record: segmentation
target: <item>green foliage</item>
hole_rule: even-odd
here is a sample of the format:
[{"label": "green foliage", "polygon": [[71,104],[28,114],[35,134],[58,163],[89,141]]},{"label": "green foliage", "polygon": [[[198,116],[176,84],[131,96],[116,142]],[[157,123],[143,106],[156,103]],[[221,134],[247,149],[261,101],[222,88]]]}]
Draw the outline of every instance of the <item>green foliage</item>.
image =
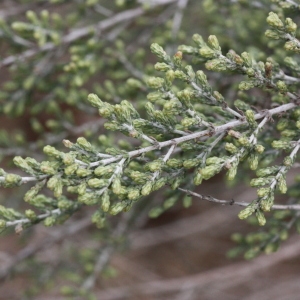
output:
[{"label": "green foliage", "polygon": [[[136,33],[149,28],[156,12],[162,10],[159,4],[147,5],[146,1],[104,1],[107,9],[98,1],[78,1],[76,9],[68,10],[67,1],[51,1],[54,8],[65,2],[67,13],[64,17],[53,10],[27,11],[25,20],[10,18],[1,20],[0,32],[10,50],[2,61],[2,66],[9,66],[10,74],[0,93],[0,113],[16,119],[23,115],[29,116],[31,129],[39,138],[34,142],[27,142],[27,131],[21,130],[13,137],[4,130],[0,132],[1,155],[5,167],[0,170],[0,186],[16,190],[20,186],[33,182],[22,198],[32,207],[23,212],[4,206],[0,208],[0,230],[11,226],[24,228],[40,222],[47,226],[61,224],[86,206],[93,206],[92,221],[97,227],[109,231],[110,216],[133,210],[148,201],[151,207],[146,207],[150,217],[157,217],[180,201],[188,208],[191,204],[190,192],[194,187],[224,171],[228,181],[238,181],[236,175],[239,170],[252,176],[249,185],[257,189],[257,198],[243,208],[237,216],[241,219],[248,219],[267,229],[245,236],[235,234],[233,238],[239,246],[230,252],[230,256],[243,252],[246,258],[252,258],[262,250],[268,253],[276,250],[280,241],[285,240],[291,227],[299,225],[299,184],[290,189],[286,176],[289,170],[297,165],[297,156],[300,146],[299,76],[300,72],[299,58],[300,46],[297,27],[299,6],[290,1],[211,1],[189,4],[185,10],[203,11],[210,31],[192,35],[193,28],[187,26],[186,33],[168,22],[159,33],[152,28],[151,45],[142,43],[148,35],[147,30],[136,39]],[[111,17],[114,28],[105,21],[112,15],[118,16],[126,27],[130,13],[137,19],[131,32],[118,27],[119,19]],[[14,164],[29,176],[10,171],[7,157],[13,157]],[[159,203],[152,199],[153,192],[164,189],[164,195]],[[277,204],[277,192],[288,195],[284,204]],[[75,124],[81,117],[92,122],[79,126]],[[150,66],[144,62],[154,59],[153,53],[158,61]],[[246,19],[250,21],[248,25],[234,27],[234,23],[244,25]],[[74,292],[65,286],[63,294]],[[221,16],[218,5],[225,9]],[[136,17],[135,7],[141,7]],[[182,44],[175,50],[174,45]],[[166,7],[163,13],[169,13]]]}]

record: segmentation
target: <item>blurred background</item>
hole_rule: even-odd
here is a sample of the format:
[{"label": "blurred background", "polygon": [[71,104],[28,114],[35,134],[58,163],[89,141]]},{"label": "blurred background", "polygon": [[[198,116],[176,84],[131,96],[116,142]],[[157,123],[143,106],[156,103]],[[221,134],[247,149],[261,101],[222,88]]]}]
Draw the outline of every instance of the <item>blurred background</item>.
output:
[{"label": "blurred background", "polygon": [[[88,93],[95,93],[104,101],[115,104],[124,99],[129,100],[142,114],[149,90],[144,81],[146,75],[156,75],[153,65],[157,59],[150,51],[151,42],[159,43],[172,56],[180,44],[192,45],[192,35],[199,32],[205,39],[212,34],[217,36],[224,53],[233,48],[238,54],[246,50],[259,60],[280,51],[267,42],[264,34],[268,12],[277,8],[271,1],[189,0],[73,0],[34,1],[30,0],[1,0],[0,7],[0,148],[1,167],[15,173],[21,172],[11,163],[14,156],[33,157],[40,161],[45,158],[42,150],[45,145],[52,145],[63,151],[62,139],[74,140],[82,135],[92,143],[99,146],[112,141],[121,148],[134,141],[106,131],[103,126],[104,121],[86,101]],[[299,261],[300,242],[296,235],[292,235],[275,254],[264,254],[252,260],[244,260],[242,249],[233,242],[241,237],[235,233],[241,233],[251,239],[251,233],[258,230],[251,220],[247,223],[236,218],[240,207],[216,205],[195,198],[188,208],[183,207],[182,201],[178,201],[166,212],[154,219],[148,217],[149,209],[169,196],[167,189],[153,194],[141,201],[131,212],[112,218],[106,228],[99,230],[90,222],[93,207],[86,207],[75,214],[63,225],[47,228],[39,224],[18,234],[11,229],[2,233],[0,245],[0,299],[166,299],[187,300],[234,299],[298,299],[300,291],[299,283]],[[227,183],[221,174],[202,184],[196,191],[202,194],[228,200],[232,199],[250,202],[257,192],[249,187],[249,174],[242,172],[234,184]],[[222,93],[229,104],[241,96],[237,90],[238,77],[206,72],[212,87]],[[22,197],[29,187],[23,186],[13,190],[1,188],[0,197],[1,204],[21,210],[27,209]]]}]

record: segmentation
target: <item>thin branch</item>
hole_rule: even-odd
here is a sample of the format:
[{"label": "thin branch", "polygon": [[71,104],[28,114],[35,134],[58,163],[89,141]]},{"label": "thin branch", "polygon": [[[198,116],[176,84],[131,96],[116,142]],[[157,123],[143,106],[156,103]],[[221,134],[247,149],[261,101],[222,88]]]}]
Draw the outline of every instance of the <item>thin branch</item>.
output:
[{"label": "thin branch", "polygon": [[[181,137],[162,142],[158,142],[154,145],[139,149],[128,152],[128,157],[130,158],[141,155],[148,152],[170,146],[174,144],[178,144],[202,137],[206,137],[219,134],[229,129],[245,124],[247,124],[247,120],[235,120],[219,126],[214,127],[213,132],[210,130],[204,130],[199,132],[195,132],[191,134]],[[262,111],[254,115],[255,120],[265,117],[268,112],[269,116],[293,109],[298,106],[293,103],[288,103],[267,111]],[[101,165],[99,164],[106,165],[112,163],[121,159],[123,157],[120,155],[114,157],[100,161],[97,161],[89,164],[90,167]]]},{"label": "thin branch", "polygon": [[[251,203],[245,202],[238,202],[234,200],[222,200],[215,198],[211,196],[202,195],[185,189],[179,188],[178,189],[188,194],[196,197],[202,200],[208,201],[210,202],[217,203],[223,205],[236,205],[245,207],[249,205]],[[272,210],[296,210],[296,211],[300,210],[300,204],[290,204],[286,205],[274,205],[272,206]]]},{"label": "thin branch", "polygon": [[[72,31],[68,34],[63,37],[60,44],[68,44],[73,42],[81,38],[85,37],[94,32],[101,32],[115,25],[138,17],[142,15],[148,11],[142,7],[132,9],[128,10],[119,13],[113,16],[101,21],[96,24],[80,28]],[[17,56],[12,55],[2,60],[0,67],[7,66],[17,61],[26,59],[31,57],[41,52],[50,51],[56,48],[58,46],[55,44],[50,42],[37,49],[32,49],[28,50]],[[153,7],[161,5],[165,5],[177,1],[175,0],[167,0],[163,1],[159,1],[151,3]]]}]

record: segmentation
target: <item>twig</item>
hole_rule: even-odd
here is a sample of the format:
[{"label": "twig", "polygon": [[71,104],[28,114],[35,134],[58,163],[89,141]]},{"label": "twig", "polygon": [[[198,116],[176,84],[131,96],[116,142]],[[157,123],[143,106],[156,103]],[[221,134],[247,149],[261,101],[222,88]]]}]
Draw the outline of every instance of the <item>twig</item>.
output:
[{"label": "twig", "polygon": [[[236,205],[245,207],[249,205],[251,203],[243,202],[239,202],[232,200],[223,200],[217,199],[211,196],[202,195],[185,189],[179,188],[178,189],[190,195],[192,195],[203,200],[220,204],[225,205]],[[271,209],[274,210],[300,210],[300,204],[290,204],[286,205],[273,205]]]},{"label": "twig", "polygon": [[[84,27],[72,31],[63,37],[60,44],[68,44],[73,42],[88,35],[92,32],[101,32],[119,23],[136,18],[142,15],[147,12],[142,7],[138,7],[133,9],[127,10],[99,22],[97,24]],[[0,67],[7,66],[19,60],[23,60],[31,57],[41,52],[50,51],[57,47],[57,45],[50,42],[37,49],[30,49],[17,56],[12,55],[2,60]],[[171,3],[176,1],[174,0],[167,0],[163,1],[159,1],[156,3],[152,3],[152,7]]]}]

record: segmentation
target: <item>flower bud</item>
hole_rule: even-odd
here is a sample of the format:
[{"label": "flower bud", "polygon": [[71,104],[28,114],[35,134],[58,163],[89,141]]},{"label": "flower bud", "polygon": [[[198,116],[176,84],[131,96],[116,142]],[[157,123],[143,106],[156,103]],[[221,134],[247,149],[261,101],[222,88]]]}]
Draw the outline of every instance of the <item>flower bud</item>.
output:
[{"label": "flower bud", "polygon": [[159,77],[150,77],[146,80],[146,84],[151,88],[158,89],[162,87],[164,83],[164,79]]},{"label": "flower bud", "polygon": [[91,175],[92,171],[84,168],[78,168],[76,171],[76,175],[80,177],[87,177],[85,176]]},{"label": "flower bud", "polygon": [[280,19],[276,13],[272,12],[270,12],[268,17],[267,18],[267,22],[269,25],[278,29],[283,29],[284,26],[283,23]]},{"label": "flower bud", "polygon": [[202,70],[198,70],[196,73],[196,76],[199,82],[202,86],[206,86],[208,85],[207,78],[205,74]]},{"label": "flower bud", "polygon": [[116,215],[122,211],[126,206],[126,204],[123,200],[123,202],[119,202],[112,206],[109,212],[111,213],[109,214]]},{"label": "flower bud", "polygon": [[156,43],[152,43],[150,47],[151,52],[161,59],[164,60],[168,58],[168,56],[161,46]]},{"label": "flower bud", "polygon": [[101,199],[101,207],[104,212],[108,212],[110,207],[110,198],[108,192],[104,192]]},{"label": "flower bud", "polygon": [[88,151],[91,151],[92,149],[92,145],[83,137],[79,137],[77,140],[77,144],[84,149]]},{"label": "flower bud", "polygon": [[101,188],[107,186],[108,182],[108,181],[104,179],[92,178],[93,179],[89,179],[87,183],[89,187],[94,188]]},{"label": "flower bud", "polygon": [[152,181],[148,181],[147,183],[143,185],[141,192],[142,195],[145,196],[149,195],[152,189],[153,185]]},{"label": "flower bud", "polygon": [[234,144],[230,143],[226,143],[225,145],[225,149],[232,154],[236,153],[238,150],[238,149]]},{"label": "flower bud", "polygon": [[204,46],[199,49],[199,54],[205,58],[210,59],[215,57],[216,55],[216,54],[215,50],[214,50],[207,46]]},{"label": "flower bud", "polygon": [[275,30],[271,30],[269,29],[265,31],[265,36],[268,38],[277,40],[280,39],[280,34]]},{"label": "flower bud", "polygon": [[96,94],[89,94],[87,99],[88,101],[93,107],[100,108],[102,107],[103,103],[100,99]]},{"label": "flower bud", "polygon": [[73,164],[68,166],[64,169],[64,173],[69,176],[70,175],[74,174],[78,168],[78,164]]},{"label": "flower bud", "polygon": [[265,216],[264,215],[262,211],[258,209],[257,211],[256,209],[255,215],[256,213],[256,217],[260,226],[264,226],[266,222]]},{"label": "flower bud", "polygon": [[291,18],[286,18],[285,23],[285,27],[286,31],[292,34],[295,34],[297,29],[297,27],[296,22],[295,24]]},{"label": "flower bud", "polygon": [[205,63],[205,67],[209,70],[213,71],[218,72],[226,71],[228,69],[226,63],[227,62],[223,59],[214,59],[210,60]]},{"label": "flower bud", "polygon": [[221,51],[221,46],[220,48],[219,43],[216,36],[214,35],[210,35],[208,38],[208,45],[213,49],[219,51]]},{"label": "flower bud", "polygon": [[238,216],[241,219],[245,219],[247,218],[254,213],[255,209],[254,205],[252,203],[250,204],[239,213]]},{"label": "flower bud", "polygon": [[273,177],[266,177],[262,178],[255,178],[250,181],[250,185],[253,187],[258,187],[266,185],[270,183],[273,179]]}]

